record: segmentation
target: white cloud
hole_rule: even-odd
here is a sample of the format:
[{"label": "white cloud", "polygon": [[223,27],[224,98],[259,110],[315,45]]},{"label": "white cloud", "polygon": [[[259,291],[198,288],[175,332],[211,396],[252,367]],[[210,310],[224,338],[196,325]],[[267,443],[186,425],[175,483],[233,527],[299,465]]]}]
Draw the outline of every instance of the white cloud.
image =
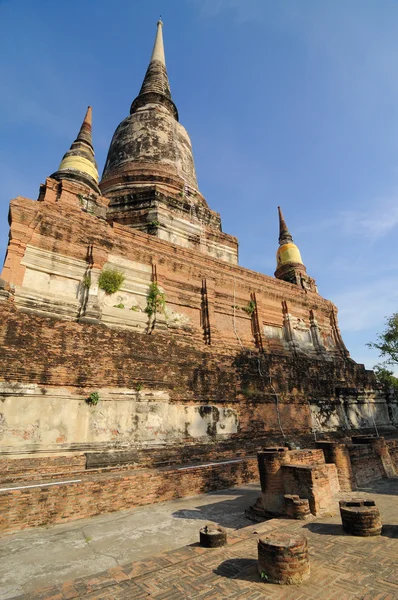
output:
[{"label": "white cloud", "polygon": [[349,289],[334,296],[331,299],[337,306],[339,310],[339,323],[342,330],[349,331],[364,331],[376,328],[382,329],[385,317],[389,316],[398,310],[398,288],[396,276],[382,279],[370,281],[366,280],[362,286]]},{"label": "white cloud", "polygon": [[386,199],[376,198],[370,201],[366,201],[362,202],[362,206],[367,206],[367,208],[356,210],[342,210],[335,212],[332,216],[325,218],[313,219],[310,223],[301,225],[296,228],[296,233],[301,234],[313,231],[324,232],[335,230],[337,235],[345,237],[351,237],[363,238],[370,241],[382,238],[387,235],[398,226],[398,192],[396,195],[392,194]]},{"label": "white cloud", "polygon": [[394,229],[398,224],[398,195],[392,195],[390,199],[385,200],[376,198],[372,203],[372,208],[364,211],[345,211],[340,214],[341,224],[343,228],[343,232],[348,235],[354,235],[374,239],[382,237]]}]

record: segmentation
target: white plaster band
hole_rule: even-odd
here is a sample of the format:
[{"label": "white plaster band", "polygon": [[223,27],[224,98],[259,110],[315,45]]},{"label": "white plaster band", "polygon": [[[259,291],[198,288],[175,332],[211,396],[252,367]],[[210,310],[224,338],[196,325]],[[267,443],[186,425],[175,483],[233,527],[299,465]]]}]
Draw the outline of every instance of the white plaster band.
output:
[{"label": "white plaster band", "polygon": [[181,467],[176,470],[184,470],[200,468],[204,468],[210,466],[214,466],[228,464],[233,463],[244,462],[244,459],[237,459],[233,460],[220,462],[216,462],[198,465],[194,465],[186,467]]},{"label": "white plaster band", "polygon": [[0,488],[0,492],[10,491],[17,490],[32,488],[46,487],[51,486],[66,484],[81,482],[83,480],[70,480],[68,481],[63,481],[47,483],[30,485],[24,486],[14,487],[4,488]]}]

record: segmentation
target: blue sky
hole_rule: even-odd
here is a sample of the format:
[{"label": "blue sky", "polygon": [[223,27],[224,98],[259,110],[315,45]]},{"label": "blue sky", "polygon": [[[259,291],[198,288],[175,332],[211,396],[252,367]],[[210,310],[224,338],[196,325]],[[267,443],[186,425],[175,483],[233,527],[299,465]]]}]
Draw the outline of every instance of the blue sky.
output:
[{"label": "blue sky", "polygon": [[111,138],[139,90],[148,63],[159,13],[163,17],[166,57],[173,98],[178,107],[181,121],[191,136],[200,188],[211,207],[221,213],[224,230],[240,239],[240,265],[273,275],[278,234],[277,205],[281,205],[295,241],[299,246],[309,274],[317,280],[320,293],[337,304],[343,337],[354,359],[370,367],[377,362],[377,354],[364,346],[384,327],[384,318],[398,310],[398,263],[396,254],[398,223],[398,0],[115,0],[0,0],[0,253],[4,255],[8,232],[7,216],[9,199],[18,195],[37,198],[39,184],[56,169],[63,155],[76,135],[88,104],[93,105],[93,133],[97,160],[101,172]]}]

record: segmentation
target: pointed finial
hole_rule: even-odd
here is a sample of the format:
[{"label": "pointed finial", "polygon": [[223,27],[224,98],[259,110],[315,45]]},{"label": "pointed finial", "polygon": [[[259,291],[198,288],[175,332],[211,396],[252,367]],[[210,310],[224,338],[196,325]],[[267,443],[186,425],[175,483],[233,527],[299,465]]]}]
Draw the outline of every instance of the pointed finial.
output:
[{"label": "pointed finial", "polygon": [[166,67],[163,39],[162,29],[163,23],[160,17],[157,23],[157,31],[154,45],[150,61],[158,60]]},{"label": "pointed finial", "polygon": [[88,143],[92,146],[92,107],[88,106],[85,116],[78,135],[75,141],[84,141]]},{"label": "pointed finial", "polygon": [[281,208],[278,205],[279,222],[279,244],[282,245],[293,241],[293,239],[289,231],[282,212]]},{"label": "pointed finial", "polygon": [[169,79],[167,74],[162,29],[163,23],[160,17],[157,23],[157,31],[153,48],[149,64],[139,93],[133,102],[130,108],[130,114],[135,113],[140,107],[145,106],[148,102],[159,104],[167,108],[178,122],[178,111],[172,99],[170,89]]}]

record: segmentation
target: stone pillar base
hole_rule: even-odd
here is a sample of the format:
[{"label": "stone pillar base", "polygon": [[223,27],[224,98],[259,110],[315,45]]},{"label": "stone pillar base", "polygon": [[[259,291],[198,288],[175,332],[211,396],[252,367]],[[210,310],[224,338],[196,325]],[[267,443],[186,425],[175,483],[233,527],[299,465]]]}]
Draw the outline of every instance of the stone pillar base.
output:
[{"label": "stone pillar base", "polygon": [[301,535],[296,535],[292,536],[284,533],[279,534],[275,533],[270,537],[258,540],[258,570],[261,577],[264,582],[283,584],[298,584],[310,577],[310,571],[307,540],[305,536]]},{"label": "stone pillar base", "polygon": [[224,546],[227,542],[227,533],[223,528],[210,525],[203,527],[200,531],[200,545],[204,547],[210,548],[214,548]]},{"label": "stone pillar base", "polygon": [[302,499],[297,495],[284,495],[285,515],[290,518],[303,520],[309,518],[311,515],[311,513],[308,499]]},{"label": "stone pillar base", "polygon": [[340,501],[340,512],[342,520],[343,530],[352,535],[364,537],[380,535],[382,531],[382,524],[379,509],[375,506],[375,502],[371,500],[352,500],[348,501]]}]

